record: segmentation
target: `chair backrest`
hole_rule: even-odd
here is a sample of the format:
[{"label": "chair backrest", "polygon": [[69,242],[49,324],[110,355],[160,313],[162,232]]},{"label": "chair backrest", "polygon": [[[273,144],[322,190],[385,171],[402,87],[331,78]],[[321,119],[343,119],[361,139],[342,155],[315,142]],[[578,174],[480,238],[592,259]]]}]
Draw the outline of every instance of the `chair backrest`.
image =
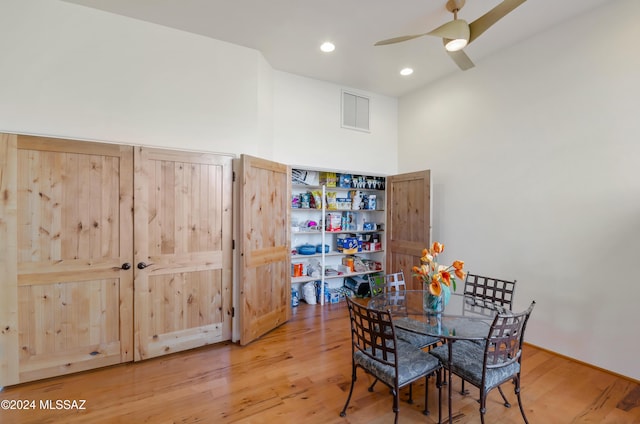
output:
[{"label": "chair backrest", "polygon": [[469,273],[467,273],[463,294],[490,301],[505,307],[512,309],[513,298],[515,289],[516,280],[511,281],[491,277],[487,277]]},{"label": "chair backrest", "polygon": [[394,327],[391,320],[391,314],[387,311],[381,311],[370,309],[347,297],[347,302],[349,313],[351,326],[352,346],[352,353],[355,354],[358,350],[374,361],[397,368],[397,341]]},{"label": "chair backrest", "polygon": [[370,296],[376,296],[384,292],[385,288],[385,276],[379,272],[374,274],[368,274],[368,278],[370,290]]},{"label": "chair backrest", "polygon": [[406,284],[404,274],[401,270],[400,272],[392,273],[385,275],[385,289],[384,289],[386,293],[396,291],[402,291],[402,292],[406,291]]},{"label": "chair backrest", "polygon": [[506,366],[520,360],[525,328],[536,302],[534,300],[526,311],[518,313],[511,313],[499,314],[495,317],[490,329],[488,338],[485,345],[484,364],[486,368],[496,368]]}]

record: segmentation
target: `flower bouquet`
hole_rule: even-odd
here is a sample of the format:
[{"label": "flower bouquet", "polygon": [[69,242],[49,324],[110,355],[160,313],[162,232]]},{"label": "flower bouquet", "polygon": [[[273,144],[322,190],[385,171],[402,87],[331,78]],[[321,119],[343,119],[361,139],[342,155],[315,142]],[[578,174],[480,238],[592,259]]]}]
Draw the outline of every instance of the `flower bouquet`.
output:
[{"label": "flower bouquet", "polygon": [[437,261],[438,255],[444,251],[444,245],[438,242],[434,242],[429,249],[422,249],[421,266],[412,267],[413,275],[421,279],[425,287],[425,302],[424,307],[435,312],[442,312],[450,298],[451,290],[456,291],[456,277],[462,280],[466,276],[463,270],[464,262],[459,260],[454,261],[451,265],[439,265]]}]

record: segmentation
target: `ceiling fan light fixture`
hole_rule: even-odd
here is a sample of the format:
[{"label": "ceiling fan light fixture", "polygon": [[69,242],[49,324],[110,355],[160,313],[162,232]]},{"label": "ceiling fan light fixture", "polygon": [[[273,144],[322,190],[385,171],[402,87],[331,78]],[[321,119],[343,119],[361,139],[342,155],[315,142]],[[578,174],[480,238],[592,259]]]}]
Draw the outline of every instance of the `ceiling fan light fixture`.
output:
[{"label": "ceiling fan light fixture", "polygon": [[444,41],[446,50],[449,51],[458,51],[463,49],[468,43],[468,39],[460,38],[458,39],[445,39]]}]

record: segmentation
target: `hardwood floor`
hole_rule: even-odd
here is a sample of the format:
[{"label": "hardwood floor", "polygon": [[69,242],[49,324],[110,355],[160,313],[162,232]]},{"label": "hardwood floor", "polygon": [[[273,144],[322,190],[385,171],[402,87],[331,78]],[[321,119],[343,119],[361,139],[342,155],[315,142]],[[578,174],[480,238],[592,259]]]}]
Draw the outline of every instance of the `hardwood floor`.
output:
[{"label": "hardwood floor", "polygon": [[[5,388],[0,394],[2,400],[34,401],[35,410],[0,410],[0,423],[231,423],[388,423],[393,422],[392,398],[385,386],[378,384],[374,393],[366,391],[371,378],[360,370],[349,409],[345,418],[339,416],[349,389],[351,373],[350,341],[346,305],[300,305],[291,321],[246,347],[225,343],[136,363],[125,364],[78,374]],[[640,423],[640,385],[526,345],[523,362],[522,398],[530,423]],[[430,416],[423,416],[424,383],[414,385],[414,405],[402,401],[400,407],[400,423],[437,423],[437,391],[431,378],[429,406],[432,412]],[[486,423],[522,423],[517,401],[508,383],[505,392],[513,404],[510,410],[504,407],[496,390],[488,397]],[[471,387],[469,396],[458,395],[460,380],[454,379],[454,423],[480,423],[476,390]],[[54,409],[57,401],[85,401],[83,410]],[[41,408],[41,401],[52,400],[51,409]],[[443,403],[443,416],[446,409],[446,399]]]}]

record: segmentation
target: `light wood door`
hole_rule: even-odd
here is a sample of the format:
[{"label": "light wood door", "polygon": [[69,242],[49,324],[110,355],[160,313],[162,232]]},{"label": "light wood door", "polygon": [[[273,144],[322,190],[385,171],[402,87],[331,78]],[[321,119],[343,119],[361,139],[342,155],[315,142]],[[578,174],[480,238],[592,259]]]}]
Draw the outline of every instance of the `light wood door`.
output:
[{"label": "light wood door", "polygon": [[135,204],[134,209],[135,233],[135,361],[231,339],[232,287],[232,156],[193,153],[137,147],[135,151]]},{"label": "light wood door", "polygon": [[403,271],[408,284],[408,288],[415,289],[421,289],[420,282],[415,278],[411,277],[412,273],[411,268],[415,265],[419,265],[422,250],[429,245],[431,225],[430,212],[430,170],[421,171],[387,177],[387,255],[386,266],[387,272],[396,272]]},{"label": "light wood door", "polygon": [[[0,175],[8,171],[10,183],[2,182],[5,197],[18,213],[10,225],[1,230],[8,240],[1,243],[17,265],[5,264],[8,268],[7,279],[0,288],[3,308],[8,307],[13,321],[12,329],[17,328],[17,338],[10,332],[11,341],[2,345],[3,384],[12,384],[114,364],[133,359],[132,307],[133,303],[133,268],[123,265],[132,263],[132,192],[133,156],[131,147],[17,135],[2,135],[5,156]],[[12,216],[14,209],[10,206],[8,211]]]},{"label": "light wood door", "polygon": [[291,310],[290,265],[290,234],[291,170],[288,166],[242,154],[240,161],[240,250],[239,301],[241,309],[240,320],[240,342],[243,346],[287,321],[290,317]]}]

